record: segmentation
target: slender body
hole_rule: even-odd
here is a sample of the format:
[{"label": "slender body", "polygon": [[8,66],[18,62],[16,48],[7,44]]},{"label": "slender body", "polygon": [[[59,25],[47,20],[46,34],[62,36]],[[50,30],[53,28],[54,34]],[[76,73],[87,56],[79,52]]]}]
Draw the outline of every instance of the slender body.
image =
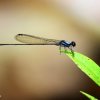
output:
[{"label": "slender body", "polygon": [[21,34],[17,34],[15,37],[16,40],[25,44],[19,44],[21,43],[17,44],[0,44],[1,46],[6,45],[55,45],[60,47],[61,50],[61,47],[67,48],[66,47],[72,50],[73,49],[71,48],[76,46],[76,43],[74,41],[70,42],[63,40],[49,39],[41,37],[33,36],[34,35]]}]

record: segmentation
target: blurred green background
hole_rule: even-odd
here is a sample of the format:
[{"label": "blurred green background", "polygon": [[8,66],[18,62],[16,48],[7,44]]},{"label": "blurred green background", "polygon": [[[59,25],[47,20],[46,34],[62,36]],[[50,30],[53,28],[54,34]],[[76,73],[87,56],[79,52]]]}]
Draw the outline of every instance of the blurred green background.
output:
[{"label": "blurred green background", "polygon": [[[0,92],[2,100],[26,100],[41,99],[46,98],[46,100],[53,99],[62,99],[66,98],[68,100],[74,100],[85,99],[85,97],[78,92],[81,90],[85,91],[99,98],[100,96],[100,90],[94,82],[93,82],[79,69],[76,66],[72,61],[63,54],[60,55],[59,51],[59,47],[55,46],[1,46],[0,49]],[[98,64],[100,65],[100,1],[91,0],[34,0],[0,0],[0,43],[20,43],[14,39],[15,35],[20,33],[34,35],[49,38],[60,39],[58,40],[64,39],[70,41],[75,41],[78,45],[73,49],[76,51],[82,53],[91,58]]]}]

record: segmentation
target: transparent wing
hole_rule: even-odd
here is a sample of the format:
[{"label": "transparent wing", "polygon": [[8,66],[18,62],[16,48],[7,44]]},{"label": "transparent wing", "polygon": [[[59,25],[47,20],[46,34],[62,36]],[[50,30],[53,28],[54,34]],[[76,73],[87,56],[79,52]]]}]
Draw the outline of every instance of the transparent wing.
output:
[{"label": "transparent wing", "polygon": [[60,40],[50,39],[39,37],[31,35],[23,34],[18,34],[18,36],[17,34],[15,38],[17,38],[15,39],[23,43],[34,44],[55,44],[55,45],[59,44]]}]

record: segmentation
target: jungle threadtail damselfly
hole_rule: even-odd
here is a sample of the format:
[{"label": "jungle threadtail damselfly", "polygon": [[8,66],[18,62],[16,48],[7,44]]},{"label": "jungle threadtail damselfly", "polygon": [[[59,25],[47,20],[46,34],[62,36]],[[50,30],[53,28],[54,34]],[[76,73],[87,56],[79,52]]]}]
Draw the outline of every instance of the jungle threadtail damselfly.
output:
[{"label": "jungle threadtail damselfly", "polygon": [[21,42],[25,44],[0,44],[1,46],[6,45],[54,45],[59,46],[60,51],[62,46],[63,47],[66,48],[64,49],[69,48],[72,52],[72,47],[75,47],[76,45],[77,44],[73,41],[70,42],[63,40],[49,39],[45,38],[32,35],[22,34],[17,34],[15,37],[16,40]]}]

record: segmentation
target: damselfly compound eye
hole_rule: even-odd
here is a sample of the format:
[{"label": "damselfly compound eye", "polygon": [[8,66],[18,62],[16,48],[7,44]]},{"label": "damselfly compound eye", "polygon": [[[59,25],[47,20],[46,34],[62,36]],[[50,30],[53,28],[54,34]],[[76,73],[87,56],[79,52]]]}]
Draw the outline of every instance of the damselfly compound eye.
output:
[{"label": "damselfly compound eye", "polygon": [[76,45],[77,44],[73,41],[72,40],[71,44],[74,48]]}]

